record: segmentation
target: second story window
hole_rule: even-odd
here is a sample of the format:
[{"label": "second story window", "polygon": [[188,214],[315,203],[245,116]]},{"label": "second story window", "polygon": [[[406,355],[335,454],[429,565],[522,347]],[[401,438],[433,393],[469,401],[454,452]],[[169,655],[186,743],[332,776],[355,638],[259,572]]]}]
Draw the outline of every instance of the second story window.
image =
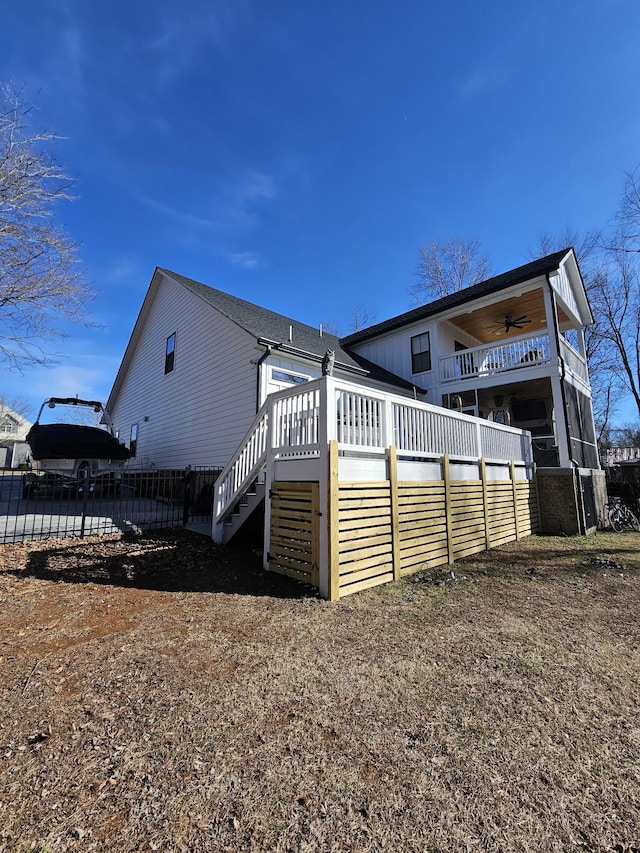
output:
[{"label": "second story window", "polygon": [[136,456],[137,445],[137,441],[138,425],[134,423],[131,427],[129,447],[130,450],[130,454],[132,458]]},{"label": "second story window", "polygon": [[411,350],[412,372],[413,374],[431,370],[431,365],[430,342],[429,331],[421,334],[411,337]]},{"label": "second story window", "polygon": [[167,338],[166,344],[165,361],[164,373],[167,374],[173,371],[174,367],[175,353],[175,332]]}]

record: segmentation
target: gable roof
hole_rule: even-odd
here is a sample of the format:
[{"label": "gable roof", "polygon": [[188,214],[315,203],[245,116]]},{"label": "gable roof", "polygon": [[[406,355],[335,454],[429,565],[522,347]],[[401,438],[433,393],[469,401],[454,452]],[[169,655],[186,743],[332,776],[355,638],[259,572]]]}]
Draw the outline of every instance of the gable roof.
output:
[{"label": "gable roof", "polygon": [[369,361],[363,357],[344,348],[336,335],[324,332],[320,334],[319,328],[313,327],[166,269],[158,267],[158,271],[179,283],[256,338],[259,343],[272,346],[280,351],[304,356],[321,362],[328,349],[334,350],[336,366],[366,377],[407,390],[421,390],[406,380]]},{"label": "gable roof", "polygon": [[341,339],[342,345],[346,347],[424,319],[475,300],[523,283],[527,281],[556,271],[569,253],[575,258],[573,249],[569,248],[554,253],[493,277],[414,309],[356,332]]}]

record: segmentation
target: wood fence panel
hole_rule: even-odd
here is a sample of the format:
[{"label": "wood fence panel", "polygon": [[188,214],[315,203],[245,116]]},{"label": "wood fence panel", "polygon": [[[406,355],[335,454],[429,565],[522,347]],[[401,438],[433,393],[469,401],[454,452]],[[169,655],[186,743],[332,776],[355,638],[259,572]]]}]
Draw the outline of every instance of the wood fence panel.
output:
[{"label": "wood fence panel", "polygon": [[404,576],[448,562],[445,486],[443,481],[428,481],[423,483],[403,482],[398,484],[399,498],[400,574]]},{"label": "wood fence panel", "polygon": [[538,533],[540,528],[539,519],[539,512],[537,495],[534,481],[518,481],[517,486],[517,502],[518,522],[520,530],[523,535]]},{"label": "wood fence panel", "polygon": [[487,483],[487,501],[489,525],[489,536],[492,547],[516,539],[517,531],[516,527],[513,497],[514,493],[512,481],[491,481]]},{"label": "wood fence panel", "polygon": [[269,566],[271,570],[306,582],[317,587],[319,583],[319,484],[315,482],[273,482],[271,490],[271,520],[269,554]]},{"label": "wood fence panel", "polygon": [[341,596],[393,580],[393,550],[391,500],[389,480],[373,483],[338,483],[339,592]]},{"label": "wood fence panel", "polygon": [[482,479],[477,481],[455,481],[451,483],[451,503],[452,547],[454,559],[458,559],[486,549],[486,538],[484,492]]},{"label": "wood fence panel", "polygon": [[[409,481],[398,482],[393,452],[389,456],[389,480],[374,482],[339,482],[335,473],[331,494],[330,516],[338,522],[330,525],[331,559],[336,565],[336,598],[487,550],[488,543],[492,547],[537,531],[540,527],[535,481],[515,480],[515,465],[510,465],[510,479],[492,480],[487,477],[487,466],[481,460],[479,480],[450,480],[448,463],[444,465],[444,480],[419,482]],[[300,538],[298,528],[289,522],[292,538],[297,542]]]}]

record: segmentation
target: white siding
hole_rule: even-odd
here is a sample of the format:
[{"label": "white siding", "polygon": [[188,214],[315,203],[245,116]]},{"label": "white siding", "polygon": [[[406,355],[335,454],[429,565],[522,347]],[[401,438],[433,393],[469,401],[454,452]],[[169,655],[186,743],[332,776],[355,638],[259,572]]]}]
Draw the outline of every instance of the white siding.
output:
[{"label": "white siding", "polygon": [[[431,322],[423,322],[410,327],[401,328],[386,335],[354,345],[353,349],[364,357],[416,385],[422,388],[429,389],[437,383],[437,369],[438,347],[435,324]],[[411,347],[411,337],[428,331],[430,335],[431,359],[431,370],[414,374],[412,372]]]},{"label": "white siding", "polygon": [[321,364],[294,358],[288,355],[281,355],[276,351],[270,354],[263,364],[261,399],[261,404],[268,394],[290,387],[294,387],[294,383],[283,382],[273,378],[273,371],[292,374],[309,380],[319,378],[322,374]]},{"label": "white siding", "polygon": [[[138,423],[137,454],[129,463],[129,468],[180,468],[190,465],[225,465],[250,425],[256,412],[257,372],[255,361],[261,352],[253,337],[179,284],[163,277],[152,303],[116,398],[111,402],[114,425],[123,441],[128,444],[131,424]],[[173,332],[176,336],[174,370],[165,376],[164,370],[166,340]]]}]

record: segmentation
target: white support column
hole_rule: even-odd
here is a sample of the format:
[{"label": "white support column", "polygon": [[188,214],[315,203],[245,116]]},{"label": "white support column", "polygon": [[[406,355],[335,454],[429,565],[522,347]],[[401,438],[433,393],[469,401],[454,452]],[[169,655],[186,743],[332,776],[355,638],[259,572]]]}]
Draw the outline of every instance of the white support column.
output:
[{"label": "white support column", "polygon": [[557,334],[557,318],[555,302],[549,287],[544,287],[543,292],[545,312],[546,324],[549,336],[550,346],[550,352],[552,361],[557,361],[559,357]]},{"label": "white support column", "polygon": [[319,510],[320,514],[319,523],[319,589],[321,597],[325,599],[329,598],[329,548],[328,544],[329,528],[329,441],[336,438],[337,426],[336,422],[335,399],[336,395],[334,381],[326,376],[319,386],[319,425],[318,432],[319,454]]},{"label": "white support column", "polygon": [[270,493],[273,479],[274,463],[274,451],[273,447],[274,437],[274,404],[272,399],[268,409],[267,422],[266,460],[265,465],[265,502],[264,527],[263,568],[269,571],[269,563],[268,556],[270,549],[271,498]]}]

